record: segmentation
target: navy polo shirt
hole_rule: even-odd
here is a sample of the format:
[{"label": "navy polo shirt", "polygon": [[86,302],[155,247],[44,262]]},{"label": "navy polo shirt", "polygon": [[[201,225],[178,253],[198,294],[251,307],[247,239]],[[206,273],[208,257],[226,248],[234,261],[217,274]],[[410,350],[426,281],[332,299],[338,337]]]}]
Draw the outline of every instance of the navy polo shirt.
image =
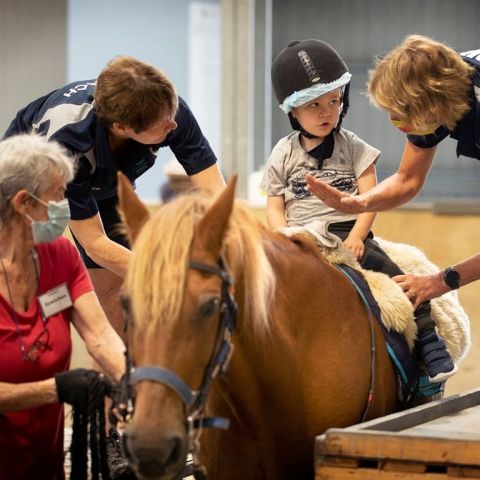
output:
[{"label": "navy polo shirt", "polygon": [[20,133],[35,131],[63,144],[77,158],[77,170],[74,178],[67,188],[66,196],[69,200],[72,220],[80,220],[92,217],[98,212],[97,202],[117,195],[117,171],[121,171],[134,183],[137,178],[154,165],[159,148],[169,147],[188,175],[194,175],[216,163],[216,157],[193,115],[185,101],[179,97],[179,108],[175,118],[177,126],[160,145],[145,145],[132,140],[121,157],[113,156],[109,147],[108,132],[104,123],[97,117],[94,104],[95,79],[75,82],[52,92],[36,100],[18,112],[5,134],[4,138]]},{"label": "navy polo shirt", "polygon": [[480,160],[480,49],[475,51],[465,52],[461,54],[463,60],[473,66],[475,70],[472,76],[472,83],[469,94],[471,108],[459,122],[453,131],[448,130],[446,126],[441,126],[432,134],[423,136],[407,135],[408,139],[415,145],[421,148],[430,148],[436,145],[448,136],[457,140],[457,147],[456,149],[457,157],[461,155]]}]

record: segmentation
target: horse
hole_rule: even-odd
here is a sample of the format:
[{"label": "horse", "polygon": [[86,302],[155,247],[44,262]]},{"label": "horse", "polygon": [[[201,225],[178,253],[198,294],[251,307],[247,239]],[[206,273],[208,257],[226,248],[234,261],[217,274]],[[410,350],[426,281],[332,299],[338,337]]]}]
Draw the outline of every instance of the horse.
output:
[{"label": "horse", "polygon": [[[311,240],[301,237],[292,240],[267,228],[235,196],[235,177],[214,200],[198,193],[185,195],[165,203],[152,217],[124,176],[118,176],[121,217],[133,246],[131,260],[122,293],[122,300],[128,320],[128,354],[133,366],[135,400],[133,417],[122,437],[126,453],[141,478],[169,480],[180,478],[188,452],[193,446],[194,458],[207,469],[209,479],[234,480],[312,479],[314,475],[313,447],[315,437],[331,427],[343,427],[393,412],[396,408],[396,388],[395,375],[379,326],[372,319],[354,287],[344,274],[324,259]],[[203,428],[195,432],[192,426],[201,412],[230,419],[229,430]]]}]

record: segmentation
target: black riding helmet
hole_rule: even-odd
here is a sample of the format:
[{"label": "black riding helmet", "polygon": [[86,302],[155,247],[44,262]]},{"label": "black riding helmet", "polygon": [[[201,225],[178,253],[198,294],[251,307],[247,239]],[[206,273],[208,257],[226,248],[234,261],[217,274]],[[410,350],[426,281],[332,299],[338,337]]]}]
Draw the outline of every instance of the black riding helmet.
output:
[{"label": "black riding helmet", "polygon": [[349,85],[351,76],[345,63],[338,53],[327,43],[320,40],[311,39],[300,41],[293,41],[274,59],[271,70],[271,75],[274,91],[281,108],[288,114],[292,128],[311,138],[316,138],[304,130],[296,119],[291,115],[291,108],[299,106],[339,87],[344,87],[342,100],[343,106],[335,132],[339,130],[343,119],[349,107]]}]

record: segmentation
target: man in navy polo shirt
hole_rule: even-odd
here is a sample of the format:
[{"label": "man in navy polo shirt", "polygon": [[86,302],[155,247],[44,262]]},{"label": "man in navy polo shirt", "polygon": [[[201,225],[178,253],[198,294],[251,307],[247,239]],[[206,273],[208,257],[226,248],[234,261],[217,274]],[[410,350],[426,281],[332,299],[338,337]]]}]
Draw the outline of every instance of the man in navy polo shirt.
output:
[{"label": "man in navy polo shirt", "polygon": [[214,192],[222,188],[225,184],[217,164],[217,159],[185,101],[178,96],[171,81],[157,68],[125,55],[114,59],[107,65],[96,80],[74,82],[38,99],[19,111],[6,132],[5,137],[23,132],[36,131],[64,145],[77,158],[77,171],[74,179],[68,186],[66,194],[70,204],[71,216],[70,228],[90,274],[98,296],[108,317],[119,334],[123,335],[123,320],[118,301],[118,291],[129,262],[130,252],[127,239],[118,232],[119,218],[117,211],[117,171],[122,171],[132,182],[154,165],[159,148],[168,146],[190,177],[194,186]]}]

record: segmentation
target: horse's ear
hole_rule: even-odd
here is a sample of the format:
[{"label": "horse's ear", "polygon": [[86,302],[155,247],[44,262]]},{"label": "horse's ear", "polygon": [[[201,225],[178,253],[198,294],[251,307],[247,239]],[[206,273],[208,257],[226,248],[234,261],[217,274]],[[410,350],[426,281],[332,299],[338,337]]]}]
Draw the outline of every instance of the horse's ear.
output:
[{"label": "horse's ear", "polygon": [[132,185],[127,177],[122,172],[117,172],[119,204],[119,213],[125,228],[130,244],[133,244],[139,232],[150,216],[150,214],[147,208],[139,198],[135,192]]},{"label": "horse's ear", "polygon": [[232,211],[235,197],[235,193],[237,181],[237,173],[231,177],[227,186],[207,211],[197,225],[196,230],[195,241],[196,245],[211,253],[216,257],[219,255],[224,237]]}]

